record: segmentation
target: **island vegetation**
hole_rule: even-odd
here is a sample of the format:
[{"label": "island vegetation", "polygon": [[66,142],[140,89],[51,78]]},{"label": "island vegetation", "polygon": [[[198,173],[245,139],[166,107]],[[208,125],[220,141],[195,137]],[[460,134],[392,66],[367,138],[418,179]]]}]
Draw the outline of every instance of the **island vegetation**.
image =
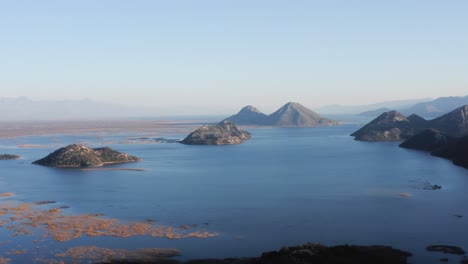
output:
[{"label": "island vegetation", "polygon": [[226,145],[239,144],[251,138],[250,133],[242,130],[233,123],[229,121],[222,121],[221,123],[214,125],[205,125],[197,129],[188,135],[181,143],[189,145]]},{"label": "island vegetation", "polygon": [[81,144],[72,144],[57,150],[45,157],[41,159],[34,161],[33,164],[54,167],[70,168],[77,167],[97,167],[110,164],[115,164],[140,161],[140,159],[131,155],[113,150],[107,147],[97,148],[93,149]]}]

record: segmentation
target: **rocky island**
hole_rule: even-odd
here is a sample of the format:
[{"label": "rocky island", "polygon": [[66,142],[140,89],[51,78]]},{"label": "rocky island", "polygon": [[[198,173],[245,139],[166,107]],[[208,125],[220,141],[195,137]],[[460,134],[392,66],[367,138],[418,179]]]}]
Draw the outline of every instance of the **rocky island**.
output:
[{"label": "rocky island", "polygon": [[247,132],[240,129],[233,123],[229,121],[222,121],[221,123],[214,125],[205,125],[197,129],[186,137],[181,143],[189,145],[216,145],[239,144],[246,140],[250,139],[251,135]]},{"label": "rocky island", "polygon": [[107,147],[93,149],[81,144],[72,144],[55,151],[44,158],[33,162],[33,164],[54,167],[70,168],[77,167],[96,167],[105,165],[131,162],[135,162],[140,160],[139,158],[113,150]]},{"label": "rocky island", "polygon": [[12,160],[21,158],[20,156],[11,154],[0,154],[0,160]]},{"label": "rocky island", "polygon": [[225,119],[225,121],[233,122],[239,125],[273,126],[278,127],[305,127],[328,126],[338,125],[338,122],[322,117],[322,116],[298,103],[293,102],[289,102],[273,113],[269,115],[263,114],[256,108],[250,105],[242,108],[240,112],[232,116]]},{"label": "rocky island", "polygon": [[382,114],[360,129],[350,135],[356,138],[356,140],[367,141],[400,141],[411,137],[424,128],[425,124],[425,120],[417,115],[412,115],[408,118],[396,111],[390,111]]}]

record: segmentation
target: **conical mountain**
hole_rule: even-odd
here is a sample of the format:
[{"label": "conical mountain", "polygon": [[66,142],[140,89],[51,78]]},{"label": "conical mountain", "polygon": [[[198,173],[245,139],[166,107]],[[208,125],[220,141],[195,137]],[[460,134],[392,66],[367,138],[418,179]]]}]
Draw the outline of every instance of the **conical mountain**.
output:
[{"label": "conical mountain", "polygon": [[417,116],[412,116],[411,120],[410,120],[400,113],[396,111],[390,111],[382,114],[360,129],[352,134],[350,135],[355,137],[356,140],[369,141],[398,141],[406,139],[421,131],[424,128],[420,125],[424,122]]},{"label": "conical mountain", "polygon": [[273,126],[294,127],[303,127],[326,126],[337,125],[338,123],[332,120],[323,117],[317,113],[305,107],[298,103],[290,102],[283,106],[275,112],[268,116],[268,124]]},{"label": "conical mountain", "polygon": [[456,137],[460,137],[468,134],[468,105],[466,105],[456,109],[449,113],[437,118],[430,121],[430,126],[437,129],[442,132],[448,135]]},{"label": "conical mountain", "polygon": [[258,109],[250,105],[248,105],[241,109],[238,113],[227,118],[223,121],[229,121],[239,125],[267,125],[267,122],[268,116],[259,111]]}]

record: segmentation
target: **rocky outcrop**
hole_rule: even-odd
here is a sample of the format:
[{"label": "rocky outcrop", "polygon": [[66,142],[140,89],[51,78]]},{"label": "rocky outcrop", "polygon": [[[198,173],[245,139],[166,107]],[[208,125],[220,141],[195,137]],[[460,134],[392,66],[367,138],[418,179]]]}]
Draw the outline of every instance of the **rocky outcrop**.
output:
[{"label": "rocky outcrop", "polygon": [[247,132],[240,129],[233,123],[229,121],[222,121],[221,123],[214,125],[206,125],[201,127],[197,129],[186,137],[181,143],[189,145],[217,145],[236,144],[240,144],[246,140],[250,139],[251,135]]},{"label": "rocky outcrop", "polygon": [[74,144],[58,149],[44,158],[33,162],[33,164],[54,167],[92,167],[110,164],[133,162],[139,161],[139,158],[123,153],[111,149],[107,147],[93,149],[83,145],[78,144]]},{"label": "rocky outcrop", "polygon": [[268,125],[268,116],[265,114],[261,112],[256,108],[250,105],[243,107],[237,114],[236,114],[225,119],[224,121],[229,121],[238,125]]},{"label": "rocky outcrop", "polygon": [[305,107],[298,103],[289,102],[273,113],[267,116],[254,107],[252,106],[246,106],[237,114],[227,118],[225,121],[230,121],[236,124],[241,125],[270,126],[283,127],[305,127],[328,126],[338,125],[338,122],[325,118],[313,111]]},{"label": "rocky outcrop", "polygon": [[456,142],[456,138],[451,137],[435,129],[427,129],[422,132],[406,140],[398,146],[404,148],[413,149],[431,152],[440,149],[444,148]]},{"label": "rocky outcrop", "polygon": [[0,160],[12,160],[21,158],[20,156],[9,154],[0,154]]},{"label": "rocky outcrop", "polygon": [[448,135],[455,137],[460,137],[468,134],[468,105],[465,105],[454,110],[449,113],[442,116],[434,119],[429,122],[431,128],[434,128]]},{"label": "rocky outcrop", "polygon": [[411,117],[411,120],[400,113],[396,111],[390,111],[382,114],[360,129],[350,135],[356,138],[356,140],[367,141],[400,141],[409,138],[422,130],[424,126],[421,118],[415,115]]}]

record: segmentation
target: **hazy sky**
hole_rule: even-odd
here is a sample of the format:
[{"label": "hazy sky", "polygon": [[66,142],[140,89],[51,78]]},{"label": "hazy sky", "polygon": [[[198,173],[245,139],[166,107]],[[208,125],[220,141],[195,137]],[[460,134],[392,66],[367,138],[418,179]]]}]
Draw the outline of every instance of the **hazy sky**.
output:
[{"label": "hazy sky", "polygon": [[200,0],[174,1],[105,0],[47,1],[0,0],[0,97],[28,96],[33,99],[74,99],[89,98],[95,100],[161,108],[170,113],[225,113],[235,111],[248,103],[268,112],[288,101],[298,101],[311,108],[333,103],[346,104],[360,104],[395,99],[431,97],[468,94],[468,1],[434,0],[373,0],[311,1]]}]

